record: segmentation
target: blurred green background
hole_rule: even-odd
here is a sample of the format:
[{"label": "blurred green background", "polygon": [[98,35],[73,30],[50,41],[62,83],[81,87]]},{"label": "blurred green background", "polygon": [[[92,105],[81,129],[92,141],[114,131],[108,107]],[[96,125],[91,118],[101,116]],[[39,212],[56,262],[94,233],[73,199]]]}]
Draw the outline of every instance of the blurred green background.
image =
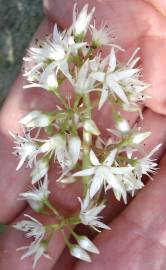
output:
[{"label": "blurred green background", "polygon": [[1,105],[6,96],[9,90],[11,84],[16,77],[20,69],[22,58],[29,43],[31,39],[33,34],[41,21],[43,17],[42,0],[0,0],[0,103]]}]

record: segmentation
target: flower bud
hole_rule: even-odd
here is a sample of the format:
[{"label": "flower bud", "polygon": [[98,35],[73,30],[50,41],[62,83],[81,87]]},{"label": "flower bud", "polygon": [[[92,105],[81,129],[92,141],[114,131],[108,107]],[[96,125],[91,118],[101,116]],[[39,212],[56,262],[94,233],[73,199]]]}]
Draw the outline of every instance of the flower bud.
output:
[{"label": "flower bud", "polygon": [[88,132],[92,134],[97,136],[100,135],[100,132],[98,128],[93,120],[89,119],[90,120],[86,120],[83,125],[84,129]]},{"label": "flower bud", "polygon": [[68,145],[69,145],[69,153],[71,157],[73,165],[75,165],[77,162],[79,158],[80,151],[81,145],[81,141],[79,137],[77,136],[72,136],[74,137],[70,137]]},{"label": "flower bud", "polygon": [[58,86],[58,82],[56,77],[54,73],[50,73],[52,74],[49,74],[46,80],[46,84],[48,88],[49,89],[56,89]]},{"label": "flower bud", "polygon": [[128,121],[122,118],[120,118],[119,120],[118,118],[118,122],[117,120],[115,127],[116,125],[116,129],[123,133],[125,133],[129,132],[130,128]]},{"label": "flower bud", "polygon": [[93,244],[94,243],[87,238],[89,237],[83,236],[79,236],[77,237],[77,241],[79,245],[79,246],[87,251],[98,254],[100,253],[96,246]]},{"label": "flower bud", "polygon": [[80,246],[76,245],[74,245],[70,248],[70,252],[72,256],[84,261],[89,262],[91,262],[91,259],[87,252],[83,250]]},{"label": "flower bud", "polygon": [[44,203],[47,199],[48,201],[48,197],[50,193],[50,191],[48,189],[48,181],[46,177],[45,177],[44,181],[39,181],[38,186],[35,186],[28,191],[23,193],[21,193],[19,194],[20,198],[18,199],[22,200],[26,200],[29,204],[32,209],[37,212],[41,212],[43,209]]},{"label": "flower bud", "polygon": [[73,19],[74,21],[73,26],[74,34],[77,38],[77,36],[82,36],[82,38],[83,38],[87,31],[91,20],[95,10],[95,8],[91,8],[93,9],[88,13],[88,4],[86,4],[81,11],[77,18],[76,17],[77,13],[76,10],[77,6],[75,4],[73,14],[74,14]]},{"label": "flower bud", "polygon": [[46,127],[54,120],[55,116],[51,116],[47,114],[40,111],[32,111],[22,118],[19,122],[20,123],[26,126],[27,127],[31,128],[40,127]]}]

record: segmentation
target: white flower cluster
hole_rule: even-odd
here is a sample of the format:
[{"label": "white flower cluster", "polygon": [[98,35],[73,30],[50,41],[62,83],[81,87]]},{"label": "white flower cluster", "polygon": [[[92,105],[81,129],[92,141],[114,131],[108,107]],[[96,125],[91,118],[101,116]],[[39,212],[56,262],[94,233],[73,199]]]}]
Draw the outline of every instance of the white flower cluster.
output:
[{"label": "white flower cluster", "polygon": [[[36,110],[28,113],[19,122],[23,127],[23,135],[11,134],[15,141],[14,154],[18,156],[19,161],[17,171],[25,164],[31,171],[33,188],[20,194],[20,199],[26,200],[34,211],[49,214],[51,210],[56,217],[55,224],[43,225],[33,217],[27,216],[30,220],[21,221],[13,226],[17,229],[26,232],[26,237],[34,237],[33,242],[27,247],[22,247],[28,251],[21,257],[23,258],[34,255],[33,268],[42,255],[49,258],[46,251],[53,232],[81,223],[98,231],[111,228],[102,222],[100,214],[106,205],[101,201],[101,197],[111,188],[117,200],[123,200],[126,204],[128,194],[132,196],[143,187],[142,175],[150,177],[157,170],[157,164],[151,156],[159,149],[160,145],[155,146],[148,154],[140,144],[152,134],[148,132],[142,132],[139,127],[130,127],[129,123],[121,115],[120,110],[138,111],[142,118],[139,105],[147,96],[144,90],[150,85],[141,80],[141,69],[138,65],[140,58],[136,56],[139,49],[134,51],[127,63],[121,63],[118,59],[117,54],[120,49],[123,54],[123,49],[114,44],[110,29],[103,23],[98,29],[95,23],[91,22],[95,9],[88,10],[88,5],[84,6],[79,14],[75,4],[73,14],[73,22],[69,29],[60,32],[55,24],[52,34],[36,48],[31,48],[28,52],[28,56],[23,60],[27,61],[25,75],[29,83],[23,88],[40,87],[50,92],[59,102],[54,111],[46,112]],[[80,212],[69,218],[62,217],[49,200],[50,192],[48,188],[50,162],[55,162],[58,169],[57,181],[63,184],[71,184],[81,178],[83,187],[83,197],[79,198],[80,206]],[[80,236],[70,229],[77,243],[72,245],[63,233],[64,240],[73,256],[89,262],[91,259],[88,252],[99,253],[97,247],[85,236]],[[105,141],[100,137],[101,133],[97,124],[92,118],[92,112],[93,108],[101,109],[105,103],[109,102],[115,124],[115,129],[107,129],[109,140]],[[61,90],[61,86],[67,80],[73,89],[74,97],[70,103]],[[97,48],[110,46],[110,54],[104,58]],[[88,32],[91,38],[85,39]],[[97,92],[93,96],[90,92]]]}]

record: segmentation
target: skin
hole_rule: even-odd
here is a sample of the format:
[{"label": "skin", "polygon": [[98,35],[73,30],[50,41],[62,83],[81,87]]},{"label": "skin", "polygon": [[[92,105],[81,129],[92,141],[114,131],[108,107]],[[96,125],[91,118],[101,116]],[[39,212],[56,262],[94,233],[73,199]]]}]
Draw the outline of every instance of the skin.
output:
[{"label": "skin", "polygon": [[[144,80],[151,83],[149,91],[152,98],[148,100],[143,108],[144,121],[140,121],[137,115],[127,116],[131,124],[138,123],[143,129],[152,131],[152,137],[146,141],[145,147],[148,152],[155,144],[162,143],[162,146],[156,155],[160,168],[155,176],[153,182],[149,182],[146,186],[127,207],[115,200],[109,191],[108,196],[109,207],[104,212],[104,221],[110,224],[112,231],[103,231],[93,240],[102,253],[97,256],[92,256],[93,263],[89,264],[72,259],[66,250],[63,251],[64,245],[61,235],[57,233],[49,245],[49,250],[52,260],[41,259],[37,265],[36,270],[56,270],[60,269],[79,270],[107,270],[111,269],[118,270],[164,270],[166,266],[165,256],[166,248],[165,187],[166,189],[165,174],[166,157],[165,153],[166,139],[166,120],[164,115],[166,111],[165,74],[166,25],[164,1],[118,0],[112,0],[106,1],[89,1],[90,6],[96,5],[96,16],[97,24],[104,18],[117,34],[117,43],[126,49],[126,55],[119,55],[124,61],[136,47],[141,47],[141,54]],[[30,182],[29,171],[23,168],[18,172],[15,171],[17,160],[11,153],[12,141],[8,134],[8,130],[21,133],[18,121],[25,113],[33,109],[50,110],[54,108],[58,101],[50,98],[50,94],[43,90],[37,89],[22,90],[25,80],[19,75],[13,85],[9,95],[0,111],[0,139],[1,143],[0,152],[0,177],[1,181],[0,190],[0,203],[1,207],[0,218],[0,223],[10,223],[22,219],[25,212],[31,214],[43,222],[51,222],[47,218],[43,220],[40,214],[36,216],[24,202],[17,200],[18,194],[26,190]],[[14,250],[30,242],[21,233],[10,228],[1,236],[0,247],[0,270],[10,269],[27,270],[31,269],[32,260],[30,258],[20,261],[20,254]],[[71,17],[73,2],[65,0],[57,1],[46,0],[44,4],[45,11],[49,20],[45,19],[37,31],[31,45],[33,45],[36,38],[43,38],[51,29],[56,21],[63,29],[71,24]],[[50,173],[50,190],[52,191],[51,200],[58,210],[67,214],[75,212],[79,206],[76,198],[82,193],[79,183],[61,189],[56,181],[56,171],[53,166]],[[101,130],[112,125],[107,117],[109,109],[106,104],[100,113],[94,112],[94,116]],[[64,89],[64,94],[72,95],[69,90]],[[87,1],[79,0],[80,7]],[[7,164],[7,168],[3,164]]]}]

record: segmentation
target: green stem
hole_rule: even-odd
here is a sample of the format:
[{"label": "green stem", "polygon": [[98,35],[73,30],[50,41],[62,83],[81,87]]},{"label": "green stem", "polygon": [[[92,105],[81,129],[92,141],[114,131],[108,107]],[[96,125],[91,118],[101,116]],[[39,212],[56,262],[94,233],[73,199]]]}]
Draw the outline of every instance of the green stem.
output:
[{"label": "green stem", "polygon": [[44,203],[55,215],[57,217],[60,219],[62,218],[59,213],[52,205],[48,200],[45,200]]},{"label": "green stem", "polygon": [[[87,169],[90,165],[90,161],[89,154],[92,137],[91,134],[84,129],[83,130],[83,169]],[[83,98],[85,106],[87,107],[87,109],[85,117],[87,119],[91,119],[91,104],[89,94],[86,95],[85,94]],[[87,191],[90,178],[89,176],[84,176],[83,179],[83,195],[85,196]]]},{"label": "green stem", "polygon": [[81,98],[81,95],[77,94],[74,102],[74,110],[76,110],[78,105]]},{"label": "green stem", "polygon": [[72,247],[72,245],[69,241],[64,232],[64,230],[61,230],[61,231],[64,241],[69,249],[73,248]]},{"label": "green stem", "polygon": [[54,92],[53,90],[53,92],[58,99],[59,99],[66,109],[68,109],[68,106],[65,99],[60,93],[57,88]]}]

